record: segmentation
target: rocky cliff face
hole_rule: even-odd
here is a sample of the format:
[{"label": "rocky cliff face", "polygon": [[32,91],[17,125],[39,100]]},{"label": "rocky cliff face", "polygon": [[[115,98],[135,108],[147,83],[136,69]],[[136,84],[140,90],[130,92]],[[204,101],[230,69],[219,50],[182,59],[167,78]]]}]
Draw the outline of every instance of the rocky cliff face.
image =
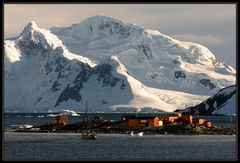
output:
[{"label": "rocky cliff face", "polygon": [[236,114],[237,110],[236,105],[236,85],[234,85],[222,89],[219,91],[214,95],[199,104],[185,109],[184,112],[189,113],[193,115],[222,115],[220,114],[228,115],[232,115]]}]

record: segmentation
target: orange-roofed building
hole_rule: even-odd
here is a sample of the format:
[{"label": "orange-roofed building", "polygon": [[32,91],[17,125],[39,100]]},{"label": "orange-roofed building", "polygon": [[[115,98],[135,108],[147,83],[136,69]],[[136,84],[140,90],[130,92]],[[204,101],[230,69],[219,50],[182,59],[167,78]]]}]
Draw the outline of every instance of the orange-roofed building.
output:
[{"label": "orange-roofed building", "polygon": [[212,127],[212,122],[208,121],[205,121],[203,125],[207,127]]},{"label": "orange-roofed building", "polygon": [[194,125],[199,124],[205,124],[203,123],[207,120],[203,119],[193,118],[193,124],[196,124]]},{"label": "orange-roofed building", "polygon": [[159,120],[161,120],[165,123],[179,122],[179,118],[180,120],[182,116],[182,112],[177,112],[177,113],[170,115],[161,116],[160,115]]},{"label": "orange-roofed building", "polygon": [[150,126],[154,127],[158,127],[163,125],[163,122],[158,119],[160,118],[156,117],[143,117],[129,116],[125,116],[121,119],[124,121],[127,121],[128,127],[146,127]]},{"label": "orange-roofed building", "polygon": [[182,112],[178,111],[180,112],[177,112],[177,116],[180,117],[182,116]]},{"label": "orange-roofed building", "polygon": [[181,122],[187,124],[193,124],[193,116],[191,115],[184,115],[180,117],[177,117],[179,118],[175,121],[177,122]]},{"label": "orange-roofed building", "polygon": [[159,121],[160,120],[166,123],[167,122],[176,122],[176,121],[179,117],[176,115],[166,115],[168,116],[163,116],[159,117]]},{"label": "orange-roofed building", "polygon": [[67,125],[69,120],[68,121],[68,117],[65,115],[59,115],[55,117],[55,121],[58,123],[64,123],[62,124]]}]

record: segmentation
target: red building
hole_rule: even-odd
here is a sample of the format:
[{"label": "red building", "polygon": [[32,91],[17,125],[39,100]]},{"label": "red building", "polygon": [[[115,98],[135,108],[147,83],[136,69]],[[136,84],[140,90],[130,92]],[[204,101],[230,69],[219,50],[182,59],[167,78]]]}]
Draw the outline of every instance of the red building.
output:
[{"label": "red building", "polygon": [[68,121],[68,117],[65,115],[59,115],[55,117],[55,121],[58,123],[64,123],[62,124],[67,125],[69,120]]},{"label": "red building", "polygon": [[203,123],[207,120],[203,119],[193,118],[193,124],[196,124],[194,125],[199,124],[205,124]]},{"label": "red building", "polygon": [[150,126],[154,127],[158,127],[163,125],[162,121],[158,119],[160,118],[156,117],[145,117],[129,116],[124,116],[122,119],[122,120],[127,122],[128,127],[146,127]]}]

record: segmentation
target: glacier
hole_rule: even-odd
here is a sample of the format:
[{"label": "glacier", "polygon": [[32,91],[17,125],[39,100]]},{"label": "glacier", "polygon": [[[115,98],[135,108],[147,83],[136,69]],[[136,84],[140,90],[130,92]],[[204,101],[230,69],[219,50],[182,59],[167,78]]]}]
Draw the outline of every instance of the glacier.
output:
[{"label": "glacier", "polygon": [[198,104],[216,93],[221,89],[236,84],[236,70],[231,66],[219,61],[206,47],[195,43],[179,41],[157,31],[140,27],[134,24],[125,22],[104,16],[93,16],[69,27],[54,27],[49,30],[38,27],[34,21],[29,22],[19,36],[13,39],[4,40],[4,111],[35,112],[61,111],[67,108],[74,111],[85,111],[85,101],[88,101],[90,112],[133,112],[137,111],[150,112],[171,112],[177,109],[181,109]]}]

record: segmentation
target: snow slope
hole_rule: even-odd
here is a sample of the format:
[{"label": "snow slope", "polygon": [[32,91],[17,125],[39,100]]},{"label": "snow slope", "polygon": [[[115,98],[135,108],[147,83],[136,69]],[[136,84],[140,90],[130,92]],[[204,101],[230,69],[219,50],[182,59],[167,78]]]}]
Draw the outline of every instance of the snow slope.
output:
[{"label": "snow slope", "polygon": [[71,52],[85,56],[98,63],[110,56],[115,55],[125,66],[130,74],[136,79],[140,81],[145,85],[151,87],[197,94],[208,96],[217,92],[218,90],[227,86],[235,84],[236,79],[235,75],[236,73],[235,69],[230,66],[218,61],[214,55],[205,47],[195,43],[185,42],[181,42],[154,30],[146,29],[129,23],[125,23],[121,21],[103,16],[94,16],[84,20],[79,23],[66,28],[59,28],[55,27],[50,30],[57,35]]},{"label": "snow slope", "polygon": [[222,88],[235,84],[236,80],[236,70],[230,66],[218,61],[212,53],[207,48],[195,43],[181,42],[154,30],[145,29],[136,25],[107,17],[101,16],[96,16],[85,19],[79,23],[66,28],[60,27],[55,27],[50,30],[43,29],[38,27],[35,22],[31,22],[26,26],[21,34],[17,38],[4,41],[4,68],[5,76],[4,95],[5,111],[37,111],[41,112],[50,111],[58,111],[67,108],[76,111],[84,111],[85,107],[85,101],[87,101],[92,112],[107,112],[112,111],[119,112],[124,112],[140,110],[145,111],[172,111],[176,109],[183,109],[189,106],[195,105],[208,98]]},{"label": "snow slope", "polygon": [[236,115],[237,111],[237,109],[236,105],[237,107],[236,103],[237,105],[236,100],[236,95],[234,94],[224,105],[213,112],[213,114],[217,114],[232,115]]}]

